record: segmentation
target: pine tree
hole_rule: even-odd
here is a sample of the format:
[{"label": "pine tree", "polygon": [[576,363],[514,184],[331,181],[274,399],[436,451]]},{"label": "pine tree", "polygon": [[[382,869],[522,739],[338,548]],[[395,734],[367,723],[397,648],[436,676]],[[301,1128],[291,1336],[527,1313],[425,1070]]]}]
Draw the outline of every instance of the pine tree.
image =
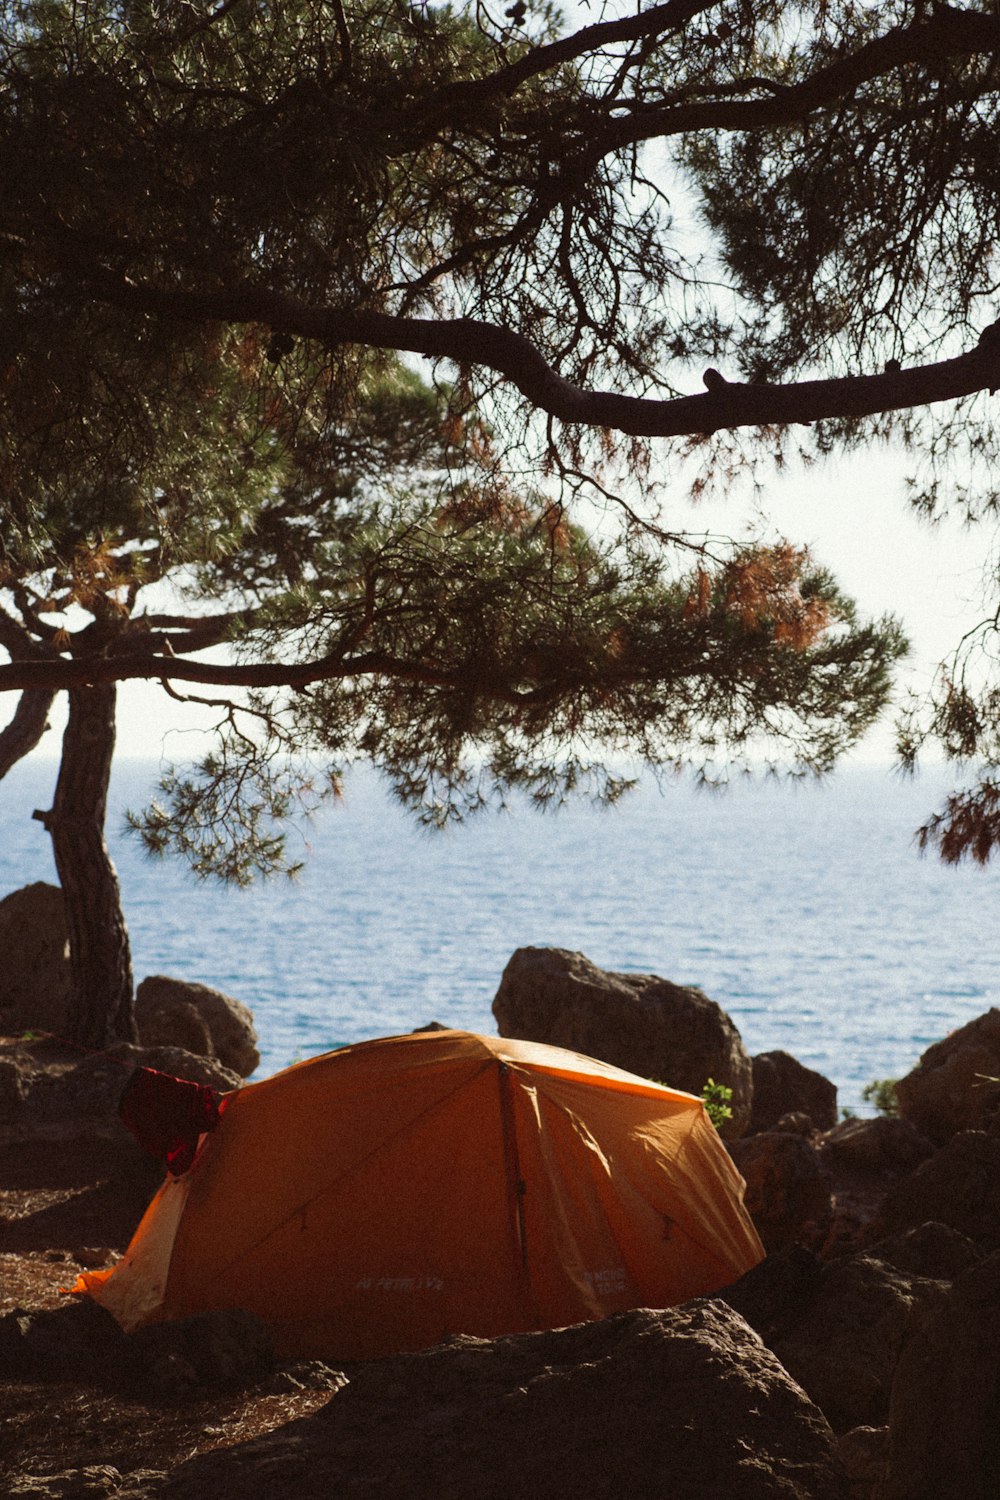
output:
[{"label": "pine tree", "polygon": [[[695,487],[799,450],[815,458],[893,437],[911,446],[920,508],[988,517],[997,508],[991,392],[1000,382],[995,286],[997,61],[1000,24],[992,6],[674,0],[572,29],[546,4],[498,13],[393,0],[189,3],[23,1],[0,8],[0,390],[1,690],[22,695],[0,743],[0,770],[38,739],[53,692],[72,695],[71,725],[108,745],[115,683],[139,676],[219,699],[222,741],[199,772],[170,774],[158,809],[135,819],[151,848],[182,847],[202,870],[240,879],[283,861],[279,819],[302,786],[288,751],[309,745],[321,763],[320,790],[353,758],[369,757],[429,820],[460,814],[521,788],[542,801],[588,783],[613,796],[620,753],[657,766],[744,756],[764,737],[796,767],[826,768],[882,707],[902,641],[893,623],[864,624],[803,549],[777,539],[698,550],[670,520],[671,483],[693,465]],[[993,848],[988,768],[1000,764],[1000,694],[976,682],[960,653],[937,694],[900,728],[904,760],[932,737],[987,766],[982,793],[927,827],[946,853]],[[84,801],[101,824],[103,769],[88,786],[68,747],[49,829]],[[117,1000],[102,1023],[100,1002],[80,1001],[81,1031],[126,1030],[130,979],[118,960]],[[188,592],[184,609],[146,606],[154,582]],[[688,204],[700,221],[705,257],[689,257]],[[231,660],[205,664],[198,649],[225,639]]]}]

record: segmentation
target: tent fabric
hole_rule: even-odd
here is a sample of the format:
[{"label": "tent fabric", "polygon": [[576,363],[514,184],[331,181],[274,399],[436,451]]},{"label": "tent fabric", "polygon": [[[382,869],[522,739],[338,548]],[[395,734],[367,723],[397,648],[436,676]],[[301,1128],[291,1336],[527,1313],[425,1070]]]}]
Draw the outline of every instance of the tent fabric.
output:
[{"label": "tent fabric", "polygon": [[205,1138],[189,1172],[164,1184],[148,1209],[122,1261],[110,1271],[84,1273],[74,1287],[104,1304],[126,1328],[226,1307],[244,1307],[266,1319],[280,1355],[366,1358],[428,1346],[451,1334],[495,1335],[577,1323],[636,1306],[665,1306],[718,1290],[757,1263],[765,1253],[742,1203],[743,1183],[698,1099],[561,1048],[458,1031],[436,1031],[375,1040],[322,1055],[224,1097],[218,1130]]}]

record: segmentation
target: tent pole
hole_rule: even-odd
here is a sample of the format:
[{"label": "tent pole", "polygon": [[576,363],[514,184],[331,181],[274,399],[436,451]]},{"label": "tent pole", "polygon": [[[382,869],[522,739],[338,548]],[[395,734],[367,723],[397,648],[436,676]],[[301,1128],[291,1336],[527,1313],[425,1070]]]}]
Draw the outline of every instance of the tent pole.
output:
[{"label": "tent pole", "polygon": [[527,1189],[522,1173],[518,1150],[511,1079],[509,1067],[505,1061],[498,1061],[499,1099],[508,1195],[513,1226],[515,1227],[526,1291],[529,1290],[527,1237],[524,1209],[524,1199]]}]

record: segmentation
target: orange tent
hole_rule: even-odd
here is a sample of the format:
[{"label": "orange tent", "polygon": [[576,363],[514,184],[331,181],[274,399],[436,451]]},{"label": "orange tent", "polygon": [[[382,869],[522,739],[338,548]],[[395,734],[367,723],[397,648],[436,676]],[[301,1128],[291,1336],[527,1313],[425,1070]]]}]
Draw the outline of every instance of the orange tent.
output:
[{"label": "orange tent", "polygon": [[250,1309],[268,1322],[281,1355],[364,1358],[428,1346],[455,1332],[489,1336],[596,1319],[629,1307],[670,1305],[727,1285],[763,1257],[762,1246],[742,1205],[743,1184],[698,1099],[572,1052],[537,1044],[454,1031],[431,1031],[367,1042],[312,1059],[225,1097],[221,1121],[187,1172],[164,1183],[145,1214],[122,1261],[109,1271],[85,1273],[75,1285],[108,1308],[125,1328],[229,1306]]}]

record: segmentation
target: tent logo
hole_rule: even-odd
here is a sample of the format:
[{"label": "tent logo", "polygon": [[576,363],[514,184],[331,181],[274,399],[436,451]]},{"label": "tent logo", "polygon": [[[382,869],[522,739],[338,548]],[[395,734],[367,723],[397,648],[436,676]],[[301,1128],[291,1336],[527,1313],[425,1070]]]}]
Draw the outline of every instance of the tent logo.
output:
[{"label": "tent logo", "polygon": [[432,1275],[403,1276],[364,1277],[355,1282],[355,1290],[362,1291],[393,1292],[409,1293],[423,1291],[444,1291],[445,1283],[442,1278]]},{"label": "tent logo", "polygon": [[601,1297],[623,1295],[627,1288],[627,1274],[624,1265],[593,1271],[585,1271],[584,1275],[588,1283],[597,1295]]}]

